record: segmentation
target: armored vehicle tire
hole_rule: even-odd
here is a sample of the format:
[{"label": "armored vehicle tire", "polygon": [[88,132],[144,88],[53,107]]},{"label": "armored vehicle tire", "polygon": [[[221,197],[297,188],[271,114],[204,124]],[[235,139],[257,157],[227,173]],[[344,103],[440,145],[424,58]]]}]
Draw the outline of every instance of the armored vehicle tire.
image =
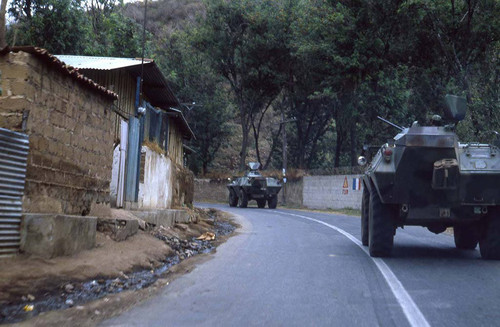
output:
[{"label": "armored vehicle tire", "polygon": [[240,192],[240,196],[238,198],[238,207],[242,208],[246,208],[248,204],[248,197],[244,190],[241,190]]},{"label": "armored vehicle tire", "polygon": [[477,225],[467,225],[463,226],[454,226],[454,238],[455,244],[457,249],[472,250],[476,248],[479,240],[479,230]]},{"label": "armored vehicle tire", "polygon": [[485,223],[483,232],[479,241],[479,246],[481,255],[483,259],[494,260],[500,260],[500,207],[496,206],[493,210],[491,208],[488,219]]},{"label": "armored vehicle tire", "polygon": [[258,199],[257,201],[256,199],[258,207],[260,208],[264,208],[266,204],[266,200],[264,199]]},{"label": "armored vehicle tire", "polygon": [[369,202],[370,194],[366,186],[364,186],[362,195],[361,212],[361,233],[362,243],[364,246],[368,246],[369,242],[369,230],[368,226],[369,214]]},{"label": "armored vehicle tire", "polygon": [[275,196],[274,194],[274,196],[267,200],[268,204],[268,207],[271,209],[275,209],[277,206],[278,199],[276,194]]},{"label": "armored vehicle tire", "polygon": [[394,222],[395,211],[393,206],[382,203],[377,191],[375,190],[370,193],[369,209],[369,221],[368,225],[369,243],[369,252],[371,257],[385,257],[390,255],[392,251],[393,245],[395,227]]},{"label": "armored vehicle tire", "polygon": [[229,194],[229,206],[232,207],[236,207],[238,203],[238,198],[234,193],[230,191]]}]

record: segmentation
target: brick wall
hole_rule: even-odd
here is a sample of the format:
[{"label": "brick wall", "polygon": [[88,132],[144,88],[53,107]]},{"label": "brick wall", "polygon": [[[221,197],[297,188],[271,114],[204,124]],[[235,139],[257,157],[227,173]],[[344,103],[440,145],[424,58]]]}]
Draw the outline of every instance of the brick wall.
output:
[{"label": "brick wall", "polygon": [[2,94],[0,98],[0,127],[16,130],[22,129],[23,113],[29,114],[26,125],[30,140],[26,189],[22,209],[26,212],[79,214],[86,215],[96,207],[109,207],[109,185],[111,177],[113,140],[112,129],[115,114],[109,110],[112,100],[93,89],[87,88],[70,77],[53,68],[49,67],[35,55],[19,52],[0,57],[0,65]]}]

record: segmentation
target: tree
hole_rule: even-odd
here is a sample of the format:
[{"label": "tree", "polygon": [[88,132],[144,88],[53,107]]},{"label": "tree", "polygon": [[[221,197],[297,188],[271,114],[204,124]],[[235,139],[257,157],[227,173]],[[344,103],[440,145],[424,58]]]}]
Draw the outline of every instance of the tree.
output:
[{"label": "tree", "polygon": [[46,49],[53,53],[60,54],[82,54],[84,49],[87,35],[85,14],[79,0],[31,0],[27,1],[19,0],[14,0],[11,5],[9,12],[16,20],[16,25],[13,27],[20,31],[17,35],[18,39],[13,41],[14,44],[29,45],[35,45]]},{"label": "tree", "polygon": [[9,12],[15,20],[10,32],[11,38],[10,45],[31,45],[44,48],[52,53],[59,54],[109,56],[124,57],[137,57],[141,54],[142,42],[142,27],[129,18],[124,16],[122,5],[115,0],[93,0],[85,3],[79,0],[13,0]]},{"label": "tree", "polygon": [[283,56],[287,54],[276,40],[268,18],[265,14],[272,12],[274,4],[269,2],[258,3],[246,0],[241,0],[228,2],[221,0],[212,0],[207,2],[207,14],[199,23],[199,28],[194,46],[198,51],[209,53],[213,69],[227,80],[233,93],[238,110],[240,124],[242,132],[242,137],[239,168],[244,171],[249,144],[252,121],[256,113],[270,104],[279,95],[281,88],[281,79],[279,66],[283,64]]},{"label": "tree", "polygon": [[1,0],[0,5],[0,48],[3,49],[6,45],[7,47],[6,36],[6,20],[5,22],[6,10],[8,1],[6,0]]},{"label": "tree", "polygon": [[[90,24],[89,29],[91,31],[85,51],[85,54],[90,55],[120,57],[140,57],[142,52],[142,25],[131,18],[124,15],[125,6],[116,0],[92,0],[86,2],[85,11]],[[149,44],[147,42],[146,53],[151,53]],[[141,13],[141,19],[144,15],[143,9]],[[145,39],[151,39],[150,36]]]},{"label": "tree", "polygon": [[189,167],[196,173],[200,172],[204,175],[208,173],[209,167],[221,146],[225,144],[229,135],[232,131],[228,122],[232,119],[232,114],[230,98],[224,85],[222,77],[215,74],[209,64],[209,56],[192,48],[191,41],[196,30],[189,30],[185,32],[178,32],[171,35],[168,44],[163,43],[157,51],[157,57],[163,70],[169,78],[178,97],[186,103],[196,102],[195,106],[187,104],[184,111],[187,119],[196,137],[190,145],[197,152],[191,156]]},{"label": "tree", "polygon": [[495,85],[499,72],[498,57],[500,34],[500,23],[498,19],[500,12],[500,2],[496,0],[476,1],[472,0],[456,1],[458,0],[433,2],[415,1],[405,7],[406,12],[411,13],[413,27],[417,34],[415,45],[415,60],[413,64],[421,78],[417,81],[422,81],[435,89],[431,91],[416,85],[422,91],[417,95],[424,99],[429,99],[431,103],[441,104],[440,99],[447,93],[453,93],[466,96],[470,110],[467,118],[469,130],[461,135],[465,139],[479,141],[489,139],[488,131],[496,125],[495,106],[498,110],[498,93]]}]

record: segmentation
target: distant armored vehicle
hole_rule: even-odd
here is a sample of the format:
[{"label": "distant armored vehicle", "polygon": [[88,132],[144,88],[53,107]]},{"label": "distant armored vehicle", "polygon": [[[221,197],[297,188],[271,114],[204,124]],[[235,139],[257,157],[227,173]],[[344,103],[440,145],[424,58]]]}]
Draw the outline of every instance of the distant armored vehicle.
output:
[{"label": "distant armored vehicle", "polygon": [[[460,249],[475,249],[479,242],[481,256],[485,259],[500,259],[500,152],[497,146],[488,144],[468,143],[460,143],[454,131],[456,124],[466,116],[466,102],[464,98],[447,95],[446,99],[447,107],[445,113],[451,124],[443,126],[419,126],[416,121],[410,128],[403,128],[391,123],[402,131],[380,148],[363,176],[362,212],[361,227],[363,245],[368,246],[370,255],[376,257],[389,256],[393,247],[393,239],[397,228],[409,225],[423,226],[435,233],[440,233],[453,226],[455,246]],[[433,125],[441,125],[439,117],[433,117]],[[360,157],[358,161],[361,165],[366,164],[366,158]]]},{"label": "distant armored vehicle", "polygon": [[270,177],[264,177],[258,170],[261,164],[254,162],[250,162],[249,165],[250,171],[245,174],[245,176],[235,178],[227,187],[229,191],[229,205],[233,207],[237,206],[241,208],[246,208],[249,200],[256,200],[259,208],[264,208],[267,202],[269,208],[274,209],[276,208],[278,199],[277,196],[281,188],[280,180]]}]

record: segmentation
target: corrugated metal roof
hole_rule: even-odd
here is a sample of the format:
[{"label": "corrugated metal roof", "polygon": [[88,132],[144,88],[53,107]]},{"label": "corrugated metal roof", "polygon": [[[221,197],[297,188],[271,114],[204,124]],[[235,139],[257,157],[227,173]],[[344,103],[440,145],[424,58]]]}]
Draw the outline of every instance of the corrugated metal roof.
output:
[{"label": "corrugated metal roof", "polygon": [[[139,58],[127,58],[105,57],[73,56],[75,55],[55,55],[58,59],[73,67],[77,69],[88,69],[107,70],[111,70],[115,69],[128,67],[132,66],[141,65],[143,59]],[[150,59],[145,59],[143,63],[150,63],[154,61]]]},{"label": "corrugated metal roof", "polygon": [[[160,108],[167,111],[171,111],[173,107],[180,107],[180,103],[169,86],[168,82],[154,61],[150,59],[144,59],[143,92],[152,106]],[[133,78],[140,77],[142,60],[141,58],[126,58],[104,57],[74,56],[72,55],[57,55],[58,59],[75,68],[82,74],[92,71],[99,70],[108,70],[123,69],[129,72]],[[181,111],[176,109],[177,113],[174,118],[178,119],[182,130],[186,139],[195,138],[194,134],[183,115]]]},{"label": "corrugated metal roof", "polygon": [[[134,79],[141,75],[141,58],[126,58],[104,57],[79,56],[67,55],[57,55],[57,58],[63,61],[68,65],[74,67],[83,74],[92,70],[108,70],[123,69],[129,72]],[[166,110],[170,107],[179,106],[179,102],[171,90],[166,79],[153,60],[149,59],[144,59],[144,68],[143,83],[144,93],[152,105]]]}]

